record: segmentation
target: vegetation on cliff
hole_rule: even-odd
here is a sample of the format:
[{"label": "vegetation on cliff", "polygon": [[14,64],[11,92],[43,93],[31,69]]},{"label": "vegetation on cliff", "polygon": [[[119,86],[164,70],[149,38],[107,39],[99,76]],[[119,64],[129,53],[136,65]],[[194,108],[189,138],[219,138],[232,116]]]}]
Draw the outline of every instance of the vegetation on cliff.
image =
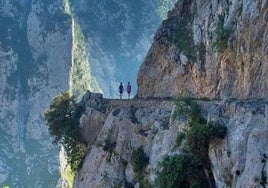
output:
[{"label": "vegetation on cliff", "polygon": [[151,187],[149,183],[146,181],[145,176],[145,169],[146,167],[149,163],[149,158],[145,153],[142,147],[138,147],[140,148],[134,150],[132,154],[132,158],[134,171],[137,177],[138,181],[139,182],[141,187],[149,188]]},{"label": "vegetation on cliff", "polygon": [[216,39],[214,43],[214,45],[219,52],[223,52],[227,47],[228,43],[228,40],[232,33],[233,33],[233,29],[229,27],[225,27],[224,24],[225,15],[223,14],[218,16],[218,21],[217,26],[215,32]]},{"label": "vegetation on cliff", "polygon": [[196,61],[196,55],[197,47],[194,43],[193,38],[193,34],[194,34],[191,28],[194,17],[194,15],[190,15],[190,14],[188,15],[183,15],[177,25],[177,30],[175,39],[175,43],[178,48],[192,61]]},{"label": "vegetation on cliff", "polygon": [[89,56],[86,44],[86,39],[80,25],[77,20],[79,20],[73,11],[72,3],[68,0],[63,1],[64,5],[64,15],[71,17],[72,23],[72,58],[72,62],[71,77],[70,81],[71,91],[72,95],[74,95],[76,100],[80,100],[84,93],[88,90],[94,91],[97,92],[101,92],[101,90],[98,85],[96,78],[91,75],[91,69],[89,61]]},{"label": "vegetation on cliff", "polygon": [[89,90],[97,92],[101,92],[101,91],[95,78],[90,74],[91,72],[89,61],[88,53],[86,49],[85,37],[84,36],[80,26],[74,19],[73,30],[74,34],[73,45],[73,57],[72,78],[71,83],[72,93],[76,99],[80,100],[85,92]]},{"label": "vegetation on cliff", "polygon": [[82,107],[77,105],[74,100],[74,97],[67,92],[62,92],[59,96],[55,97],[50,105],[49,109],[45,110],[45,118],[49,127],[49,132],[54,139],[53,144],[60,144],[63,146],[67,156],[67,162],[75,173],[82,163],[83,158],[86,150],[86,145],[81,138],[79,130],[79,120],[81,116],[83,111]]},{"label": "vegetation on cliff", "polygon": [[185,133],[178,133],[177,144],[178,145],[182,144],[180,153],[172,156],[168,156],[163,159],[162,166],[162,170],[159,174],[157,179],[157,183],[160,188],[185,187],[215,187],[214,183],[215,184],[211,170],[210,160],[208,155],[208,151],[209,143],[212,139],[219,138],[224,138],[226,134],[226,127],[221,125],[214,125],[213,123],[209,123],[202,117],[202,113],[200,108],[197,103],[190,99],[188,98],[183,100],[176,103],[176,110],[174,111],[173,118],[179,117],[182,118],[186,118],[189,123],[189,127]]}]

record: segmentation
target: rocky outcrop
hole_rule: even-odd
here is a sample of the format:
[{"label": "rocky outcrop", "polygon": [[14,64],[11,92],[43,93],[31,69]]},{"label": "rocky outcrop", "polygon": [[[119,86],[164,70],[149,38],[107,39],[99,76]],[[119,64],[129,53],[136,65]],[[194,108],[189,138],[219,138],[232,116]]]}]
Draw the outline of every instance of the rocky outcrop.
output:
[{"label": "rocky outcrop", "polygon": [[138,97],[176,97],[189,95],[195,97],[222,98],[238,98],[242,99],[255,98],[265,98],[268,89],[267,70],[267,40],[268,34],[267,25],[268,5],[266,0],[258,0],[254,1],[248,0],[242,1],[238,0],[228,1],[212,1],[208,0],[202,1],[182,0],[177,3],[175,9],[169,14],[168,19],[164,21],[154,37],[154,41],[150,50],[139,72],[138,81],[139,88],[138,93]]},{"label": "rocky outcrop", "polygon": [[[167,150],[169,148],[163,149],[168,145],[173,146],[176,135],[171,136],[172,130],[168,131],[169,118],[172,107],[172,102],[168,101],[132,101],[108,100],[97,98],[99,102],[95,103],[96,99],[93,94],[86,106],[86,111],[82,116],[80,121],[82,130],[85,138],[88,142],[90,146],[84,161],[83,166],[76,178],[75,187],[111,187],[120,185],[122,186],[128,182],[132,184],[137,182],[135,174],[133,170],[133,163],[131,160],[131,156],[134,150],[142,146],[143,146],[146,154],[157,155],[156,159],[162,157],[158,154]],[[167,139],[167,143],[161,146],[159,137]],[[95,104],[103,104],[101,108],[97,108]],[[155,142],[155,149],[151,149]],[[115,143],[114,147],[108,145]],[[169,132],[164,133],[164,129]],[[153,161],[152,165],[157,165]],[[175,126],[173,129],[178,130]],[[157,134],[161,132],[162,129],[162,134]]]},{"label": "rocky outcrop", "polygon": [[[135,163],[132,156],[134,151],[141,147],[149,158],[149,163],[146,167],[144,177],[154,187],[156,187],[157,172],[162,168],[160,164],[165,155],[173,155],[180,152],[179,148],[175,145],[178,132],[187,129],[189,125],[187,120],[182,118],[172,118],[172,112],[174,108],[174,102],[162,100],[135,100],[131,101],[123,100],[108,100],[104,99],[99,95],[91,94],[86,105],[86,111],[83,115],[80,122],[85,139],[88,141],[89,147],[82,166],[77,175],[74,187],[125,187],[130,186],[139,187],[138,174],[134,170]],[[267,120],[267,101],[244,101],[234,100],[232,101],[197,101],[202,108],[203,115],[209,121],[217,122],[226,126],[228,130],[226,139],[220,140],[214,139],[209,146],[209,155],[212,165],[212,169],[217,187],[258,187],[267,186],[266,178],[268,173],[267,156],[268,151],[267,142],[268,127]]]}]

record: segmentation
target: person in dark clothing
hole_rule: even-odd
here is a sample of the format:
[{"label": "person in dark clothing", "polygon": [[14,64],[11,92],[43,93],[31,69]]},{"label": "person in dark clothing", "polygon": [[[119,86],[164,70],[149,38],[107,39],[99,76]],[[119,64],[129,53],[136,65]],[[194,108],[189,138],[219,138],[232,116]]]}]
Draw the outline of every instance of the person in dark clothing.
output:
[{"label": "person in dark clothing", "polygon": [[130,83],[129,81],[127,87],[126,85],[126,90],[128,95],[128,99],[130,99],[131,87]]},{"label": "person in dark clothing", "polygon": [[120,98],[121,100],[123,95],[124,89],[122,82],[121,82],[118,89],[119,94]]}]

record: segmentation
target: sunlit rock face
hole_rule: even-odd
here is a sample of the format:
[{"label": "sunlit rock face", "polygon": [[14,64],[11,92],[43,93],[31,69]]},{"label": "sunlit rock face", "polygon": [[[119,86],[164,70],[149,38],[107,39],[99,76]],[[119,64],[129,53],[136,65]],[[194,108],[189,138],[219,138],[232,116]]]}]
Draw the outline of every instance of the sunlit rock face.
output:
[{"label": "sunlit rock face", "polygon": [[70,71],[72,65],[71,56],[72,43],[71,22],[71,18],[64,13],[64,4],[60,0],[51,2],[45,1],[8,1],[0,1],[0,10],[1,14],[0,21],[1,26],[0,47],[0,76],[1,87],[0,90],[1,99],[0,106],[0,132],[1,136],[0,169],[0,185],[14,187],[29,187],[29,185],[36,187],[55,187],[59,178],[59,171],[58,152],[56,148],[51,146],[51,140],[48,134],[47,127],[44,123],[43,118],[43,113],[53,97],[61,92],[69,89]]},{"label": "sunlit rock face", "polygon": [[188,1],[184,0],[178,2],[175,9],[169,14],[169,18],[163,22],[161,26],[155,35],[153,44],[139,72],[138,81],[139,88],[138,93],[138,97],[176,97],[188,95],[195,97],[222,98],[226,98],[231,97],[244,99],[249,98],[265,98],[268,90],[267,70],[268,72],[267,59],[268,30],[267,23],[268,23],[267,16],[268,8],[267,1],[263,0],[252,1],[250,0],[242,1],[238,0],[228,1]]},{"label": "sunlit rock face", "polygon": [[133,86],[133,96],[136,92],[136,80],[138,70],[145,56],[151,45],[154,34],[165,16],[168,10],[172,9],[176,0],[157,0],[153,1],[141,0],[94,0],[90,1],[84,0],[78,1],[72,0],[71,3],[74,11],[78,18],[78,21],[82,28],[84,34],[87,39],[88,48],[90,56],[90,62],[92,66],[92,74],[96,77],[99,84],[103,91],[105,97],[117,97],[117,89],[119,82],[123,82],[125,85],[129,80]]},{"label": "sunlit rock face", "polygon": [[217,187],[267,187],[267,183],[266,179],[268,172],[267,164],[268,142],[267,133],[268,135],[268,108],[267,101],[258,100],[250,101],[237,100],[233,102],[228,102],[221,106],[220,105],[210,111],[209,118],[213,121],[218,120],[228,128],[227,137],[224,141],[215,141],[210,143],[209,152],[210,159],[213,166],[212,170]]},{"label": "sunlit rock face", "polygon": [[[158,187],[156,181],[157,173],[161,168],[161,163],[164,156],[177,154],[182,152],[176,144],[178,132],[183,132],[189,128],[189,123],[186,118],[173,117],[174,104],[172,101],[158,100],[149,100],[119,101],[102,99],[100,95],[91,94],[88,101],[85,105],[86,109],[80,120],[83,137],[87,140],[89,147],[81,169],[79,171],[75,181],[75,187],[80,188],[89,187],[93,188],[102,187],[139,187],[141,182],[138,179],[138,175],[134,170],[135,162],[132,157],[134,151],[141,147],[149,158],[149,162],[143,175],[143,182],[147,181],[154,187]],[[268,125],[267,121],[268,115],[268,110],[267,101],[261,100],[244,101],[240,100],[218,101],[204,101],[200,100],[196,101],[201,107],[203,116],[208,121],[227,126],[227,136],[223,139],[214,139],[210,140],[209,149],[209,156],[216,187],[262,187],[265,183],[265,178],[268,171],[267,164],[268,142]]]}]

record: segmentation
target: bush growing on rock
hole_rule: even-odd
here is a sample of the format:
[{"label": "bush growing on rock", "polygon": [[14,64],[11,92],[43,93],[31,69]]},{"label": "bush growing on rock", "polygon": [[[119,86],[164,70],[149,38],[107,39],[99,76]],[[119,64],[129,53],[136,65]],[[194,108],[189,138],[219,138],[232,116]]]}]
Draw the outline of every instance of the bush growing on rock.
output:
[{"label": "bush growing on rock", "polygon": [[218,16],[218,20],[219,20],[215,31],[216,39],[214,43],[214,46],[221,52],[222,52],[226,49],[228,44],[228,40],[232,33],[233,33],[233,29],[232,28],[224,27],[224,21],[225,15],[223,14]]},{"label": "bush growing on rock", "polygon": [[75,172],[79,167],[83,163],[81,163],[85,153],[86,148],[85,144],[81,138],[79,130],[79,120],[84,110],[84,109],[76,104],[73,96],[72,96],[67,92],[62,92],[59,96],[55,97],[49,107],[45,112],[45,118],[49,127],[49,131],[50,135],[54,138],[53,144],[61,144],[64,148],[67,156],[67,160],[70,165],[72,170]]},{"label": "bush growing on rock", "polygon": [[164,188],[185,187],[191,187],[191,185],[195,184],[195,185],[199,184],[202,187],[208,187],[205,177],[201,168],[200,167],[201,164],[196,159],[192,154],[188,153],[183,153],[179,155],[169,156],[164,157],[162,164],[163,168],[161,172],[159,173],[157,181],[157,186],[160,188]]},{"label": "bush growing on rock", "polygon": [[189,124],[189,127],[184,134],[179,132],[176,143],[179,147],[183,140],[185,140],[181,149],[182,149],[180,154],[172,156],[168,156],[164,158],[161,164],[162,168],[161,172],[159,172],[158,177],[156,181],[159,188],[186,187],[215,187],[214,182],[213,176],[211,171],[211,167],[210,160],[208,155],[208,151],[209,143],[212,139],[219,138],[223,139],[226,135],[227,131],[226,127],[222,125],[215,125],[212,123],[207,123],[206,119],[203,118],[201,114],[201,109],[198,104],[189,98],[186,98],[182,100],[177,102],[175,110],[173,114],[173,118],[176,118],[178,116],[187,120]]},{"label": "bush growing on rock", "polygon": [[138,180],[142,187],[144,187],[143,184],[149,184],[145,182],[147,181],[143,179],[144,177],[144,171],[146,167],[149,163],[149,158],[145,153],[142,147],[139,148],[133,151],[132,156],[133,166],[135,174],[136,173]]}]

